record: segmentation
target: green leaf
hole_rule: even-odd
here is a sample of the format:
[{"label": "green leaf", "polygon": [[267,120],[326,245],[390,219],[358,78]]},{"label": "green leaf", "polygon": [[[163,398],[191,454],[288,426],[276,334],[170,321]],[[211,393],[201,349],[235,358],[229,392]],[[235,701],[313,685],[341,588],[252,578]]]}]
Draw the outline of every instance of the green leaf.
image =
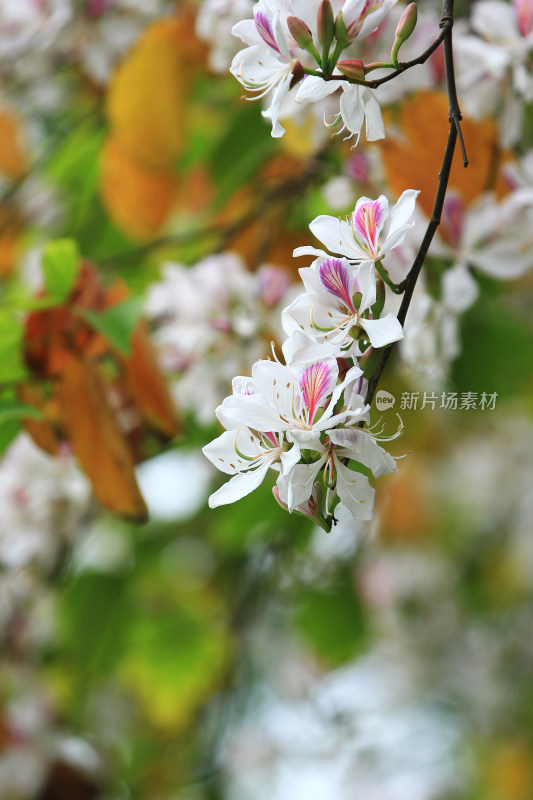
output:
[{"label": "green leaf", "polygon": [[297,612],[295,621],[298,628],[311,647],[333,665],[339,665],[345,662],[366,647],[367,625],[363,606],[351,583],[351,575],[340,576],[335,585],[328,590],[311,587],[303,595]]},{"label": "green leaf", "polygon": [[44,249],[43,256],[43,269],[46,288],[51,295],[59,300],[64,300],[70,292],[78,273],[80,256],[76,242],[70,238],[48,242]]},{"label": "green leaf", "polygon": [[113,347],[117,349],[120,353],[127,356],[131,353],[131,346],[133,331],[143,311],[143,298],[138,297],[129,299],[101,312],[96,312],[82,309],[78,311],[89,324],[103,335]]},{"label": "green leaf", "polygon": [[0,425],[0,455],[2,455],[19,433],[21,429],[19,422],[15,420],[11,420]]},{"label": "green leaf", "polygon": [[0,400],[0,425],[10,421],[26,418],[34,419],[38,420],[42,418],[43,414],[40,410],[30,405],[14,400]]},{"label": "green leaf", "polygon": [[24,330],[22,321],[13,313],[4,312],[0,314],[0,384],[13,383],[24,379],[27,375],[27,370],[23,361],[22,348],[22,343]]}]

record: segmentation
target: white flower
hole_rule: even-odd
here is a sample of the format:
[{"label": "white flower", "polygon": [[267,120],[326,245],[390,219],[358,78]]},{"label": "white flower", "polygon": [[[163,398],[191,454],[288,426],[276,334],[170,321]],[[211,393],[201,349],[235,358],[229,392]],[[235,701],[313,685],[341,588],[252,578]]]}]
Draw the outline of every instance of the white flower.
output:
[{"label": "white flower", "polygon": [[[204,448],[204,454],[220,470],[232,476],[231,480],[209,498],[209,505],[214,507],[237,500],[259,487],[270,467],[280,472],[280,480],[290,474],[301,459],[301,447],[322,451],[320,434],[328,427],[364,419],[367,409],[351,397],[347,409],[335,414],[335,408],[344,390],[359,378],[358,391],[362,384],[362,371],[354,366],[339,384],[337,361],[332,359],[312,364],[300,373],[290,367],[272,361],[260,361],[253,366],[252,379],[236,378],[233,385],[234,394],[226,398],[217,411],[217,417],[228,430]],[[305,500],[312,494],[311,488]]]},{"label": "white flower", "polygon": [[[407,232],[415,223],[411,221],[415,208],[415,204],[419,191],[409,189],[404,191],[400,198],[390,211],[387,198],[382,194],[376,201],[365,197],[359,199],[351,216],[345,220],[325,215],[317,217],[310,225],[310,230],[325,246],[332,253],[343,256],[352,263],[367,261],[381,261],[388,252],[401,244]],[[305,246],[295,249],[294,255],[316,255],[328,258],[327,253],[314,247]]]},{"label": "white flower", "polygon": [[392,313],[385,317],[374,319],[370,308],[376,303],[376,282],[373,261],[366,261],[354,267],[346,259],[318,258],[310,268],[299,269],[307,293],[299,296],[282,314],[282,323],[285,331],[289,336],[295,332],[302,331],[310,336],[312,341],[333,343],[345,355],[357,355],[356,347],[359,334],[363,331],[373,347],[382,347],[403,337],[401,325]]},{"label": "white flower", "polygon": [[468,113],[478,117],[497,112],[501,138],[503,146],[512,146],[520,136],[523,119],[523,101],[530,102],[533,98],[533,72],[531,68],[530,52],[533,47],[533,5],[531,0],[515,0],[511,4],[500,0],[482,0],[474,4],[471,19],[471,27],[476,35],[461,33],[460,26],[454,39],[454,51],[456,58],[458,86],[462,101]]},{"label": "white flower", "polygon": [[[308,502],[313,490],[314,483],[321,469],[324,469],[324,482],[327,487],[334,491],[342,503],[350,512],[354,519],[371,520],[373,515],[374,497],[375,492],[365,474],[346,465],[345,460],[356,461],[359,466],[366,467],[376,477],[396,471],[396,462],[378,443],[371,433],[358,428],[338,428],[326,430],[327,437],[323,443],[319,439],[313,443],[312,449],[321,455],[317,460],[309,464],[298,464],[277,483],[281,499],[287,504],[289,512]],[[302,447],[307,447],[307,442],[303,438],[300,442]],[[298,433],[293,437],[298,440]]]},{"label": "white flower", "polygon": [[442,216],[442,226],[447,241],[437,238],[431,253],[453,260],[456,265],[475,267],[491,277],[504,280],[520,277],[533,268],[533,190],[528,187],[516,190],[499,202],[492,192],[484,194],[467,209],[459,196],[451,192],[446,199]]},{"label": "white flower", "polygon": [[349,370],[342,382],[338,383],[339,371],[336,360],[332,358],[313,363],[301,370],[272,361],[260,361],[254,364],[252,371],[252,388],[248,394],[237,394],[226,398],[217,410],[218,419],[228,428],[228,420],[237,425],[243,425],[260,432],[286,432],[303,431],[317,433],[335,425],[360,419],[360,410],[355,411],[347,410],[335,414],[335,407],[346,387],[362,377],[362,370],[356,365]]},{"label": "white flower", "polygon": [[263,0],[254,7],[254,20],[246,20],[234,26],[233,33],[243,39],[249,46],[237,53],[232,62],[230,71],[247,90],[255,93],[254,99],[260,99],[272,92],[271,106],[262,114],[272,120],[272,136],[278,138],[286,131],[278,120],[283,100],[290,90],[298,60],[292,54],[288,39],[288,31],[284,25],[279,11]]},{"label": "white flower", "polygon": [[251,378],[236,378],[233,386],[234,392],[217,410],[217,416],[227,431],[204,448],[204,453],[215,466],[231,476],[231,480],[211,496],[209,503],[211,507],[235,501],[257,488],[271,468],[279,472],[274,493],[281,505],[310,517],[327,529],[331,526],[339,501],[353,519],[370,520],[373,514],[374,490],[370,484],[368,474],[378,477],[396,470],[396,462],[377,442],[377,436],[371,431],[351,426],[369,421],[369,410],[361,394],[365,386],[361,370],[354,365],[340,381],[338,365],[334,358],[316,362],[300,370],[271,361],[261,361],[254,365]]},{"label": "white flower", "polygon": [[299,88],[295,100],[300,103],[318,102],[338,90],[342,90],[339,112],[328,125],[328,127],[335,127],[342,122],[342,126],[338,132],[349,131],[348,138],[355,136],[357,145],[364,122],[367,141],[376,141],[385,137],[385,133],[380,106],[373,92],[367,87],[349,83],[341,80],[334,80],[324,81],[321,77],[309,76],[304,79]]},{"label": "white flower", "polygon": [[223,73],[228,69],[237,50],[235,37],[231,34],[232,26],[252,13],[253,4],[252,0],[204,0],[199,7],[195,25],[196,32],[199,38],[206,42],[209,46],[209,65],[214,72]]},{"label": "white flower", "polygon": [[[301,64],[316,66],[307,53],[299,47],[290,32],[287,22],[287,17],[296,17],[309,29],[316,51],[321,48],[317,30],[317,16],[320,4],[318,0],[261,0],[254,7],[254,20],[241,20],[231,31],[249,46],[234,57],[230,71],[248,91],[256,92],[256,100],[272,92],[271,106],[263,115],[273,120],[272,136],[281,137],[285,131],[279,120],[282,104],[289,91],[303,76]],[[296,95],[297,102],[305,103],[310,102],[317,103],[338,90],[342,90],[339,114],[334,115],[330,128],[342,121],[342,130],[349,130],[349,136],[357,136],[357,141],[366,116],[366,133],[369,140],[384,138],[384,128],[379,105],[373,93],[366,87],[350,84],[342,80],[324,80],[320,77],[307,76]],[[376,30],[397,0],[333,0],[333,10],[336,17],[341,11],[349,40],[360,39]]]}]

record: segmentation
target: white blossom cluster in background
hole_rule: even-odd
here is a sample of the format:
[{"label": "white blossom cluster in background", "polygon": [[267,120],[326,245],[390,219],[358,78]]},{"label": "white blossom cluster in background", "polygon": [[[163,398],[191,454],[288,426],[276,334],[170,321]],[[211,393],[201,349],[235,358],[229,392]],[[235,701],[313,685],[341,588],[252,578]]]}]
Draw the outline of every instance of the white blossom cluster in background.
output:
[{"label": "white blossom cluster in background", "polygon": [[280,310],[294,295],[294,286],[288,272],[280,267],[265,264],[253,273],[248,270],[240,256],[232,252],[225,252],[205,259],[191,267],[168,263],[163,268],[161,281],[150,286],[145,310],[154,326],[154,340],[158,348],[163,369],[171,377],[178,378],[172,383],[177,405],[192,415],[201,426],[210,424],[217,405],[221,402],[234,375],[246,369],[250,363],[269,354],[272,340],[279,340],[281,335]]},{"label": "white blossom cluster in background", "polygon": [[14,72],[21,85],[36,84],[31,98],[37,95],[37,88],[41,87],[47,96],[55,83],[50,80],[60,63],[78,62],[89,78],[99,85],[105,84],[119,60],[129,49],[146,25],[172,10],[172,3],[167,0],[83,0],[82,4],[71,0],[4,0],[0,5],[0,72],[8,69],[12,80]]},{"label": "white blossom cluster in background", "polygon": [[9,447],[0,465],[0,497],[2,509],[0,524],[0,562],[4,570],[18,570],[32,565],[46,571],[53,568],[62,547],[70,546],[79,530],[80,522],[89,509],[91,494],[89,483],[75,465],[73,457],[68,454],[53,457],[46,454],[33,443],[29,436],[21,433]]},{"label": "white blossom cluster in background", "polygon": [[[437,232],[430,249],[429,260],[416,285],[412,302],[404,328],[404,337],[399,348],[401,359],[415,378],[430,378],[433,385],[443,385],[449,373],[451,364],[461,351],[460,325],[462,316],[475,302],[479,295],[478,274],[499,280],[512,280],[522,277],[533,269],[533,188],[517,185],[502,201],[492,192],[485,192],[467,207],[459,194],[450,189],[445,200],[441,223],[441,233]],[[405,244],[402,256],[407,264],[411,263],[421,242],[418,233],[424,230],[426,221],[421,217]],[[446,267],[439,278],[437,295],[428,291],[427,279],[433,258]],[[502,314],[510,313],[502,307]]]}]

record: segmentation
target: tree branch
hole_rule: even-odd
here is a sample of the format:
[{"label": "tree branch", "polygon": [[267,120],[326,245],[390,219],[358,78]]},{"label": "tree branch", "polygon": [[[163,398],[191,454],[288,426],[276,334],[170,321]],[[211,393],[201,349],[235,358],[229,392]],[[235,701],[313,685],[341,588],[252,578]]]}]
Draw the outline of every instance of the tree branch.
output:
[{"label": "tree branch", "polygon": [[414,66],[420,65],[425,63],[447,37],[451,35],[451,31],[453,24],[453,9],[451,14],[443,14],[440,21],[441,32],[432,44],[418,57],[408,62],[399,62],[398,67],[391,73],[378,79],[367,81],[359,81],[344,75],[328,75],[319,70],[304,69],[304,73],[320,77],[326,81],[344,81],[348,83],[364,86],[375,89],[393,79]]},{"label": "tree branch", "polygon": [[[443,0],[443,12],[440,25],[443,30],[443,35],[446,81],[449,105],[449,120],[450,124],[447,142],[439,175],[438,185],[431,217],[421,245],[407,277],[403,283],[404,292],[402,301],[398,314],[398,319],[403,326],[418,278],[432,241],[439,225],[449,180],[456,145],[458,138],[462,150],[464,167],[468,165],[460,124],[462,117],[458,100],[455,79],[453,56],[452,35],[454,8],[454,0]],[[383,349],[380,359],[369,380],[366,402],[371,404],[380,378],[394,347],[394,343]]]}]

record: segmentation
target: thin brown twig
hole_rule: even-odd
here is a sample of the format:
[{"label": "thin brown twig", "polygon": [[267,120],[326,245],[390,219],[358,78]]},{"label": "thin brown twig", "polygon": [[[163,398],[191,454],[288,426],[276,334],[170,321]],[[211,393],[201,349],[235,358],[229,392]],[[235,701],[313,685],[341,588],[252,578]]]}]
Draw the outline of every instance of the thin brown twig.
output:
[{"label": "thin brown twig", "polygon": [[[450,124],[447,142],[439,175],[438,185],[431,217],[419,250],[407,277],[403,283],[404,291],[402,302],[398,314],[398,319],[403,326],[418,278],[432,241],[440,222],[451,170],[457,140],[459,140],[463,155],[463,163],[466,168],[468,163],[460,125],[462,117],[458,100],[455,79],[453,58],[452,33],[454,10],[454,0],[443,0],[443,10],[441,25],[444,31],[443,41],[446,75],[446,82],[449,105],[449,120]],[[394,348],[394,343],[385,348],[369,380],[366,402],[371,403],[383,371]]]},{"label": "thin brown twig", "polygon": [[427,61],[440,45],[450,35],[453,24],[453,10],[452,15],[448,14],[443,14],[440,21],[441,32],[432,44],[418,57],[408,62],[399,62],[397,67],[389,74],[380,78],[372,80],[356,80],[345,75],[328,75],[318,71],[309,71],[309,74],[317,75],[326,81],[343,81],[375,89],[395,78],[412,67],[423,64]]}]

